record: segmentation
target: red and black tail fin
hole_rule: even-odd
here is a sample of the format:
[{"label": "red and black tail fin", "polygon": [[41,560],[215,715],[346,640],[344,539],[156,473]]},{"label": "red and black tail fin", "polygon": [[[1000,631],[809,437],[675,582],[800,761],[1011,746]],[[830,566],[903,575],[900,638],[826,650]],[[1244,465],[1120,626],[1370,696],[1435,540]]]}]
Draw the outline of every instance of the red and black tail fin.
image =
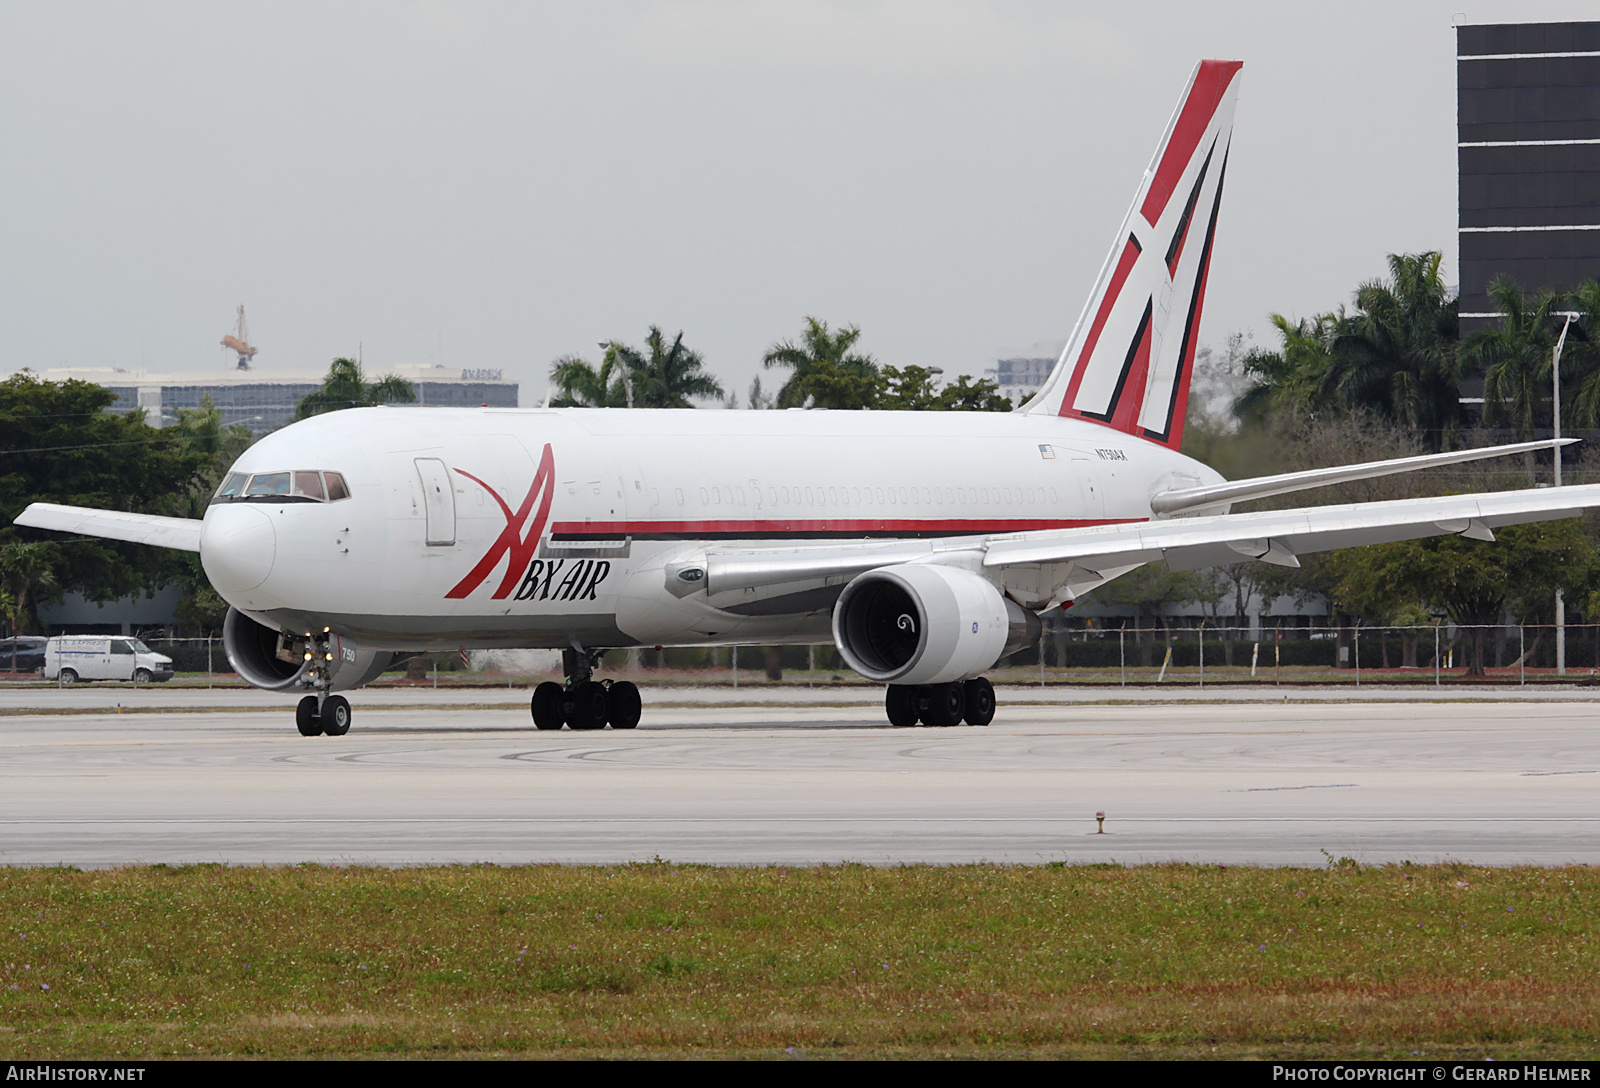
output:
[{"label": "red and black tail fin", "polygon": [[1231,135],[1240,62],[1209,60],[1198,63],[1184,95],[1172,117],[1065,350],[1048,379],[1022,411],[1092,420],[1175,449],[1180,446],[1198,332]]}]

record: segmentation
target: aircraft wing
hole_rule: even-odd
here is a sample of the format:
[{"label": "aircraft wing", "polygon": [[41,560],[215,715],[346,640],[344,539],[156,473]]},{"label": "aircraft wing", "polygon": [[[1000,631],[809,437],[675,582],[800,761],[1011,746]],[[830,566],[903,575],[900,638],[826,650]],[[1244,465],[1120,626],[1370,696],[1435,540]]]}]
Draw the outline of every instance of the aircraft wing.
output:
[{"label": "aircraft wing", "polygon": [[195,552],[200,550],[201,520],[68,506],[49,503],[32,503],[14,520],[16,525],[80,534],[130,542],[155,545]]},{"label": "aircraft wing", "polygon": [[[1576,516],[1600,505],[1600,484],[1235,514],[1160,519],[1092,527],[922,540],[878,541],[783,548],[715,547],[668,565],[668,590],[680,596],[701,589],[722,602],[739,593],[783,592],[800,584],[833,588],[870,569],[905,563],[929,563],[1004,569],[1032,567],[1054,572],[1045,582],[1088,588],[1142,564],[1162,559],[1179,571],[1251,560],[1298,567],[1297,555],[1348,547],[1451,534],[1492,542],[1495,527]],[[1029,598],[1048,599],[1046,587],[1038,583]]]},{"label": "aircraft wing", "polygon": [[991,537],[986,541],[983,562],[985,567],[1068,562],[1091,571],[1165,559],[1174,569],[1185,570],[1252,559],[1298,567],[1297,554],[1450,534],[1493,541],[1492,528],[1575,516],[1600,504],[1600,484],[1476,494],[1153,521],[1080,529],[1048,530]]}]

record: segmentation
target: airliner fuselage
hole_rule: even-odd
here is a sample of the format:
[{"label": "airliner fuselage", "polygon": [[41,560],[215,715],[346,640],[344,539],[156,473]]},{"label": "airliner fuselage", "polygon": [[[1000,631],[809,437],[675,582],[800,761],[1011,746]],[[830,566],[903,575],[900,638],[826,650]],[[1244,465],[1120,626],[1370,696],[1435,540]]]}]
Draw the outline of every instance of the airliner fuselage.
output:
[{"label": "airliner fuselage", "polygon": [[[1096,424],[1013,413],[438,409],[389,408],[340,412],[303,422],[261,440],[240,458],[202,525],[200,553],[209,579],[230,604],[274,626],[309,632],[324,628],[359,643],[396,650],[809,641],[826,639],[840,579],[790,580],[769,595],[745,586],[731,596],[680,578],[684,564],[730,545],[771,549],[876,541],[937,553],[973,537],[1148,520],[1153,492],[1221,481],[1214,471],[1169,449]],[[336,473],[348,495],[300,484]]]}]

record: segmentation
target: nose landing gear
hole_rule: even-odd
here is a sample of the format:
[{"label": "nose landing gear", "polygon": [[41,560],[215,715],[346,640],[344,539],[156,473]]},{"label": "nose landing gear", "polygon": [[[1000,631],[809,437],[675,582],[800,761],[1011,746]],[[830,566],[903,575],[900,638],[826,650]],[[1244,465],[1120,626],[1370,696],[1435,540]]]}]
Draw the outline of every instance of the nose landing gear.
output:
[{"label": "nose landing gear", "polygon": [[349,702],[342,696],[321,693],[303,697],[296,706],[296,726],[302,736],[342,736],[349,732],[352,717],[352,712]]},{"label": "nose landing gear", "polygon": [[614,729],[633,729],[641,718],[642,702],[636,685],[627,681],[596,681],[591,676],[604,651],[583,651],[568,649],[563,652],[563,669],[566,685],[546,681],[537,686],[531,698],[530,710],[536,728],[542,730],[559,730],[564,724],[574,730],[591,730],[603,728],[608,724]]},{"label": "nose landing gear", "polygon": [[332,660],[330,631],[325,628],[321,635],[310,635],[310,647],[306,652],[309,682],[316,692],[302,698],[296,706],[296,725],[300,735],[309,737],[318,735],[343,736],[349,732],[352,719],[352,711],[348,700],[341,696],[329,694],[328,689],[331,685],[331,672],[329,665]]}]

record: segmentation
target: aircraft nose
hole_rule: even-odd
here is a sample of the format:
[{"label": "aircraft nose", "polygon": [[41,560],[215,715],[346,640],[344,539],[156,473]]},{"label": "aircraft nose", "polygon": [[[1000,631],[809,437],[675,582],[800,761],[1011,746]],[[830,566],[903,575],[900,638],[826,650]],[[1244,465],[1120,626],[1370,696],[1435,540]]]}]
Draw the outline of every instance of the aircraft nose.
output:
[{"label": "aircraft nose", "polygon": [[213,586],[225,599],[242,594],[261,585],[271,572],[275,557],[275,531],[271,519],[259,508],[240,504],[213,507],[202,528],[200,553],[202,565]]}]

